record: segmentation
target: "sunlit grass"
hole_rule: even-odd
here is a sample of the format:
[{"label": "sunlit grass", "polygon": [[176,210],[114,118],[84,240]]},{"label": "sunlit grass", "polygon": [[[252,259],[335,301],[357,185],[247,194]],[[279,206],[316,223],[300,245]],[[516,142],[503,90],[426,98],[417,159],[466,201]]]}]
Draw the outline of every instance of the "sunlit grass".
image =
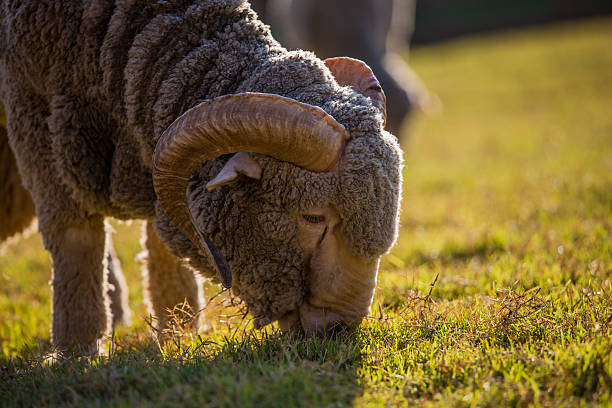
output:
[{"label": "sunlit grass", "polygon": [[[140,224],[115,224],[115,243],[129,284],[134,326],[119,329],[109,347],[109,356],[89,360],[45,361],[50,325],[50,261],[37,234],[10,246],[0,258],[0,405],[137,406],[424,406],[595,406],[612,404],[612,53],[612,19],[600,19],[464,39],[415,49],[409,61],[444,105],[440,116],[418,116],[402,135],[406,164],[400,235],[397,245],[382,263],[379,285],[371,315],[354,335],[344,334],[334,339],[306,339],[280,335],[272,329],[256,333],[232,309],[222,308],[228,298],[216,297],[205,310],[207,328],[199,337],[177,330],[163,347],[149,334],[142,297],[137,255]],[[220,289],[208,285],[207,292],[212,296]]]}]

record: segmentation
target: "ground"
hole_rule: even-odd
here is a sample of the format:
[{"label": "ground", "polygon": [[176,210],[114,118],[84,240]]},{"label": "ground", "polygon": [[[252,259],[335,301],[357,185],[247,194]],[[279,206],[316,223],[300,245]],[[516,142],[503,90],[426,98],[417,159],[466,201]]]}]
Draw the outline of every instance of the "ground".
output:
[{"label": "ground", "polygon": [[[134,326],[117,330],[104,358],[55,361],[47,356],[50,322],[50,261],[37,234],[9,245],[0,256],[0,406],[189,406],[230,407],[457,406],[612,406],[612,18],[602,18],[478,36],[414,49],[409,62],[444,104],[439,114],[417,116],[401,136],[406,160],[400,234],[396,247],[384,258],[372,313],[355,334],[328,340],[285,337],[272,330],[254,332],[236,309],[221,307],[229,301],[225,295],[215,297],[205,311],[207,328],[195,338],[177,329],[168,345],[159,346],[148,333],[136,259],[140,224],[114,224],[116,246],[129,282]],[[208,284],[207,291],[212,296],[220,290]]]}]

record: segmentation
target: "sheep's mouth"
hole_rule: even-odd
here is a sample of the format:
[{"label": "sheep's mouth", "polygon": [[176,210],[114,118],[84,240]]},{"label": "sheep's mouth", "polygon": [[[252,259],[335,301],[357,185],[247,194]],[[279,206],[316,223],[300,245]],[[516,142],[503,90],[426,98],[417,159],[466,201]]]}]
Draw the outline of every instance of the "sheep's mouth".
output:
[{"label": "sheep's mouth", "polygon": [[294,310],[287,313],[278,319],[278,324],[281,331],[286,332],[296,332],[301,330],[301,326],[298,311]]},{"label": "sheep's mouth", "polygon": [[315,308],[305,303],[299,310],[294,310],[287,313],[277,320],[280,328],[283,332],[296,333],[303,333],[309,335],[317,335],[325,337],[334,337],[340,334],[349,332],[356,324],[346,322],[339,314]]}]

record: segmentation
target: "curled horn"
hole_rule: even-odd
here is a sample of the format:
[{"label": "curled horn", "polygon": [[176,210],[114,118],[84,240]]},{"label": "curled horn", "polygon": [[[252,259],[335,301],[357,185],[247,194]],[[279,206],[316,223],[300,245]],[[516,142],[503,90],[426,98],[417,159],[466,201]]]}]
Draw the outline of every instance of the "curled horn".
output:
[{"label": "curled horn", "polygon": [[370,67],[364,62],[360,60],[347,57],[336,57],[323,60],[325,64],[332,73],[339,84],[343,86],[350,86],[355,91],[371,99],[373,104],[380,110],[383,115],[385,125],[387,116],[386,109],[386,97],[380,84]]},{"label": "curled horn", "polygon": [[224,258],[207,236],[197,229],[192,215],[187,205],[186,192],[190,176],[206,161],[224,154],[241,151],[259,153],[292,163],[305,169],[317,172],[333,170],[338,162],[348,134],[343,126],[320,108],[277,95],[258,93],[243,93],[234,95],[222,96],[202,103],[190,109],[177,119],[162,135],[157,143],[154,156],[153,179],[156,194],[165,212],[180,230],[205,254],[210,258],[221,282],[226,287],[231,287],[232,277]]}]

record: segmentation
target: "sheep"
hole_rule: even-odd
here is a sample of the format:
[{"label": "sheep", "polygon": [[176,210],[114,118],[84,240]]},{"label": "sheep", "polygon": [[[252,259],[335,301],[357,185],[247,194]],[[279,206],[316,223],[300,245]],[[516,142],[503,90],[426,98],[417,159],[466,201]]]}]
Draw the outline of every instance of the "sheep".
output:
[{"label": "sheep", "polygon": [[404,61],[400,54],[408,53],[408,40],[413,28],[415,0],[257,0],[252,2],[253,7],[264,22],[271,24],[273,31],[287,46],[312,50],[321,58],[345,55],[363,60],[372,68],[386,93],[389,108],[387,128],[390,132],[397,135],[415,108],[429,111],[435,108],[435,101],[417,76]]},{"label": "sheep", "polygon": [[163,328],[165,308],[187,299],[196,311],[203,305],[199,279],[207,278],[227,286],[244,301],[258,329],[277,320],[281,329],[324,334],[333,326],[354,327],[365,317],[372,301],[381,256],[391,248],[397,236],[401,189],[402,153],[395,137],[385,130],[385,95],[370,68],[361,61],[339,57],[321,61],[308,51],[287,51],[273,37],[245,0],[188,0],[180,1],[120,0],[4,2],[0,10],[0,92],[6,113],[8,138],[24,186],[31,194],[44,244],[53,259],[52,342],[60,353],[94,355],[110,332],[114,304],[120,296],[109,297],[109,281],[121,270],[113,266],[110,235],[104,217],[147,220],[143,240],[148,252],[146,286],[150,309]]}]

